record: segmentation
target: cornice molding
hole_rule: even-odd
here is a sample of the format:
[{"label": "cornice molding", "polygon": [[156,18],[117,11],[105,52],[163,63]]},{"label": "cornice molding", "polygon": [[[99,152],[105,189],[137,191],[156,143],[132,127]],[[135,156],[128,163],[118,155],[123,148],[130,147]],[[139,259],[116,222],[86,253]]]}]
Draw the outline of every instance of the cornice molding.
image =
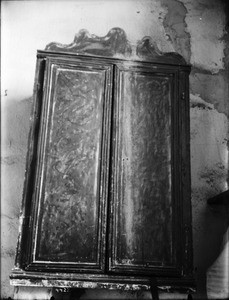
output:
[{"label": "cornice molding", "polygon": [[176,64],[181,65],[186,65],[184,58],[179,54],[175,52],[171,52],[167,53],[161,52],[156,44],[151,37],[147,36],[143,37],[135,46],[131,46],[130,42],[128,40],[125,31],[122,29],[117,27],[111,29],[106,36],[100,37],[90,33],[84,29],[80,30],[78,34],[76,34],[74,39],[72,43],[68,44],[64,44],[53,42],[47,45],[45,49],[46,51],[57,52],[61,52],[74,54],[79,55],[94,55],[104,57],[111,57],[115,58],[119,57],[127,59],[139,60],[146,61],[152,61],[160,63]]}]

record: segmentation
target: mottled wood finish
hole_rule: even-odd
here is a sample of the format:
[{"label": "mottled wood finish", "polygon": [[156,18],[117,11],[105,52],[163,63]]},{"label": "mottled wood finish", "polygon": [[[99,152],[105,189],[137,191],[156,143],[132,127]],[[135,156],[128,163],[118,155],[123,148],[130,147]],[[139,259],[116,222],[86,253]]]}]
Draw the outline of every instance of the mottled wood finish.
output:
[{"label": "mottled wood finish", "polygon": [[35,187],[32,192],[31,224],[27,239],[29,246],[27,261],[29,262],[26,268],[30,270],[44,268],[44,263],[55,270],[58,264],[61,268],[66,268],[66,264],[77,269],[91,269],[99,271],[104,269],[105,261],[106,223],[107,191],[109,152],[109,134],[110,118],[109,111],[111,91],[106,88],[111,85],[112,73],[112,65],[102,65],[80,59],[72,61],[59,59],[46,58],[46,74],[42,109],[39,113],[39,136],[35,139],[37,148],[36,167],[29,181],[34,180]]},{"label": "mottled wood finish", "polygon": [[65,45],[58,43],[53,42],[46,46],[45,50],[49,51],[60,52],[65,52],[83,54],[88,54],[99,55],[107,57],[112,57],[120,54],[125,56],[129,56],[132,51],[130,44],[127,39],[125,32],[120,28],[114,28],[109,31],[107,35],[103,37],[99,37],[93,34],[91,34],[86,30],[83,29],[79,31],[79,33],[75,35],[74,41],[70,45]]},{"label": "mottled wood finish", "polygon": [[[141,276],[125,276],[121,275],[91,274],[80,274],[61,272],[63,273],[37,272],[33,272],[27,273],[20,270],[16,269],[11,276],[11,283],[15,285],[22,286],[52,287],[60,288],[59,290],[67,291],[72,288],[86,288],[109,289],[120,289],[124,291],[150,290],[150,285],[151,277]],[[157,288],[164,292],[174,292],[178,291],[183,293],[194,292],[195,290],[193,283],[193,281],[189,279],[169,277],[158,277],[157,280]]]},{"label": "mottled wood finish", "polygon": [[175,125],[171,123],[171,104],[173,100],[172,86],[174,86],[174,73],[167,73],[162,70],[152,71],[146,68],[127,67],[120,65],[117,69],[117,97],[117,132],[116,160],[113,168],[115,192],[114,199],[114,221],[112,258],[113,268],[126,269],[134,268],[138,272],[152,272],[152,268],[156,266],[170,267],[175,264],[175,242],[172,236],[172,217],[173,213],[172,198],[172,182],[171,178],[173,161],[171,155],[173,145],[172,134]]},{"label": "mottled wood finish", "polygon": [[50,44],[45,51],[37,51],[37,68],[34,89],[34,104],[32,114],[20,226],[16,262],[11,278],[12,284],[43,286],[137,289],[148,289],[154,281],[156,286],[185,289],[193,287],[190,182],[189,94],[188,76],[190,69],[178,54],[164,54],[159,51],[150,38],[146,37],[138,43],[135,54],[131,49],[130,45],[123,30],[114,27],[105,37],[98,37],[81,30],[71,45]]},{"label": "mottled wood finish", "polygon": [[99,227],[98,229],[99,205],[100,170],[102,138],[102,125],[105,79],[105,71],[89,70],[85,68],[81,70],[73,69],[53,65],[52,70],[52,83],[53,95],[48,105],[47,117],[49,121],[49,126],[46,138],[47,144],[45,151],[44,165],[42,201],[39,215],[40,223],[38,227],[40,239],[37,248],[36,260],[63,261],[72,261],[96,263],[99,251],[98,244]]}]

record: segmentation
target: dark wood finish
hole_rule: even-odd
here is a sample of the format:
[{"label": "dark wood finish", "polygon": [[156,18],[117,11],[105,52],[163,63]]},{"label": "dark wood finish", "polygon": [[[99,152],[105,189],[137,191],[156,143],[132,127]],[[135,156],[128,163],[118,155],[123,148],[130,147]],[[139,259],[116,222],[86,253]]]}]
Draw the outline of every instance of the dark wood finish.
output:
[{"label": "dark wood finish", "polygon": [[149,289],[153,282],[157,282],[158,287],[169,286],[173,289],[193,289],[192,261],[191,203],[190,198],[189,92],[188,79],[190,69],[179,54],[162,54],[148,37],[139,42],[134,54],[124,32],[116,27],[101,39],[82,30],[71,45],[49,44],[46,51],[38,51],[34,93],[34,105],[32,113],[24,190],[16,262],[15,267],[11,275],[11,284],[19,285],[54,286],[61,287],[96,288]]},{"label": "dark wood finish", "polygon": [[104,270],[105,260],[105,249],[107,190],[107,173],[109,158],[109,134],[106,130],[110,125],[109,111],[111,91],[107,88],[111,83],[113,66],[109,65],[100,65],[80,59],[72,61],[67,61],[56,58],[46,58],[46,72],[42,111],[38,116],[40,123],[39,134],[35,139],[37,151],[36,158],[34,162],[34,173],[27,179],[36,186],[30,196],[30,201],[32,206],[29,232],[24,233],[24,238],[29,248],[27,249],[26,270],[75,268],[80,270],[91,269],[99,271]]},{"label": "dark wood finish", "polygon": [[99,243],[98,239],[100,235],[98,226],[99,206],[100,169],[102,138],[102,123],[104,99],[103,94],[105,86],[105,70],[89,69],[85,62],[85,67],[72,69],[67,65],[50,63],[51,72],[49,85],[53,94],[49,95],[50,101],[47,101],[47,122],[41,130],[47,133],[44,139],[44,151],[42,159],[41,174],[42,180],[38,179],[37,184],[41,190],[40,195],[41,200],[38,221],[38,237],[35,252],[35,261],[60,261],[65,262],[74,261],[78,258],[79,263],[99,263]]},{"label": "dark wood finish", "polygon": [[111,256],[112,258],[110,270],[150,274],[169,274],[174,271],[176,263],[176,252],[173,222],[174,215],[173,208],[178,197],[177,193],[171,194],[180,188],[173,186],[172,179],[175,175],[175,162],[172,156],[175,147],[173,138],[177,126],[171,112],[176,111],[175,94],[174,85],[175,87],[176,69],[166,70],[158,68],[154,70],[140,66],[120,65],[116,69],[117,97],[115,111],[116,119],[115,132],[116,142],[114,151],[115,159],[113,169],[114,174],[113,223]]},{"label": "dark wood finish", "polygon": [[40,193],[38,197],[39,205],[37,229],[35,240],[35,261],[67,262],[96,265],[101,268],[100,264],[105,254],[101,251],[101,238],[103,223],[106,218],[102,209],[106,200],[100,196],[100,187],[104,185],[101,174],[104,162],[107,159],[102,151],[104,141],[103,132],[103,113],[104,104],[107,100],[103,95],[107,85],[106,78],[111,76],[112,67],[101,67],[82,61],[77,65],[76,61],[72,62],[62,63],[57,60],[49,60],[48,66],[50,73],[48,85],[51,88],[47,92],[47,99],[42,118],[48,121],[41,130],[44,134],[41,148],[43,145],[41,170],[38,170],[37,183]]},{"label": "dark wood finish", "polygon": [[[11,276],[11,283],[15,285],[24,286],[43,286],[48,287],[71,288],[100,288],[109,289],[136,290],[149,290],[152,281],[152,277],[144,276],[119,275],[97,274],[84,274],[68,273],[64,272],[60,273],[46,272],[29,272],[19,269],[15,269]],[[169,277],[166,276],[162,277],[156,277],[157,285],[158,289],[162,289],[164,291],[180,291],[184,292],[191,291],[193,292],[195,289],[193,278],[189,277],[184,278],[178,277]]]},{"label": "dark wood finish", "polygon": [[192,218],[191,195],[191,185],[190,162],[190,122],[190,118],[189,95],[189,70],[180,70],[178,78],[179,80],[179,92],[177,96],[179,103],[178,111],[180,111],[178,122],[179,122],[178,131],[179,139],[177,143],[177,151],[176,155],[179,162],[178,165],[179,167],[177,171],[179,175],[180,179],[180,198],[177,204],[177,213],[178,218],[176,222],[176,233],[181,235],[182,244],[178,245],[180,261],[182,261],[182,272],[184,277],[192,276],[193,272],[193,259],[192,236]]},{"label": "dark wood finish", "polygon": [[31,113],[30,124],[30,130],[28,140],[28,149],[27,153],[24,186],[22,200],[22,206],[20,215],[19,220],[19,233],[18,240],[15,263],[15,268],[25,268],[27,259],[28,253],[30,253],[30,247],[28,241],[28,231],[31,226],[32,199],[32,197],[34,190],[34,179],[35,169],[37,158],[37,147],[39,131],[40,123],[40,118],[42,106],[42,99],[44,83],[45,58],[37,58],[36,71],[34,87],[34,100],[32,109]]}]

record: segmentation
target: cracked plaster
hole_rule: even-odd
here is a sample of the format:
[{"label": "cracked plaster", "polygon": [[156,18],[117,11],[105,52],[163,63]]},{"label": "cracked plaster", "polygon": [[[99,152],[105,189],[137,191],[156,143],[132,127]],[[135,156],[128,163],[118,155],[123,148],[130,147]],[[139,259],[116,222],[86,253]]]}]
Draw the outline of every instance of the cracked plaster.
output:
[{"label": "cracked plaster", "polygon": [[217,112],[213,105],[200,98],[200,95],[190,95],[191,112],[190,110],[191,118],[191,151],[192,179],[193,193],[198,200],[210,197],[227,189],[228,187],[227,181],[228,179],[228,149],[227,145],[228,141],[228,120],[225,114]]},{"label": "cracked plaster", "polygon": [[191,56],[190,45],[190,33],[186,30],[187,24],[185,23],[185,19],[187,11],[186,7],[182,3],[177,0],[160,0],[161,4],[165,7],[166,11],[166,15],[164,15],[163,23],[168,40],[172,43],[175,52],[177,52],[182,55],[185,59],[188,64]]},{"label": "cracked plaster", "polygon": [[197,69],[193,69],[190,78],[190,91],[195,94],[199,94],[201,98],[206,99],[210,103],[214,105],[215,109],[222,113],[229,115],[229,110],[228,97],[229,93],[228,76],[228,71],[221,71],[217,74],[213,75],[208,73],[205,73],[201,70]]},{"label": "cracked plaster", "polygon": [[[223,8],[219,1],[207,0],[157,0],[153,1],[122,1],[122,10],[119,1],[108,2],[104,1],[73,4],[72,14],[65,6],[65,13],[62,18],[61,28],[53,25],[49,28],[49,32],[45,35],[47,23],[44,15],[38,17],[40,26],[36,27],[37,12],[31,11],[30,18],[24,24],[30,24],[35,30],[28,43],[20,44],[21,35],[11,36],[7,47],[12,46],[12,41],[18,44],[18,54],[22,56],[27,53],[27,63],[19,59],[15,69],[16,56],[12,60],[12,53],[7,53],[7,60],[3,60],[10,66],[5,87],[8,91],[4,101],[8,108],[4,109],[4,117],[7,125],[7,129],[2,137],[3,145],[3,155],[2,166],[4,173],[4,215],[2,219],[4,223],[3,232],[4,240],[2,266],[4,270],[2,281],[2,287],[5,297],[12,296],[12,289],[9,285],[8,276],[14,261],[12,255],[16,246],[17,226],[18,222],[17,218],[20,208],[24,170],[25,155],[27,147],[28,123],[31,102],[20,100],[31,94],[34,79],[35,49],[42,49],[48,42],[55,40],[69,43],[77,29],[85,28],[97,35],[105,35],[110,28],[117,26],[122,27],[126,32],[132,44],[146,35],[152,36],[157,43],[160,50],[165,52],[176,51],[185,57],[186,61],[192,63],[194,67],[190,77],[191,99],[191,121],[192,191],[195,268],[197,268],[198,289],[205,289],[205,274],[213,256],[217,251],[220,244],[220,236],[219,231],[224,228],[221,215],[217,218],[210,213],[206,205],[206,199],[226,189],[228,176],[228,154],[227,150],[228,132],[228,120],[225,114],[228,100],[228,74],[224,73],[225,51],[224,33],[225,20]],[[14,294],[19,299],[33,299],[32,295],[36,294],[36,298],[50,296],[50,291],[38,289],[37,290],[24,288]],[[15,26],[11,31],[16,33],[18,29],[29,37],[29,25],[25,28]],[[55,23],[58,7],[48,16]],[[142,297],[150,298],[150,294],[141,294]],[[23,69],[23,78],[20,76]],[[103,11],[107,12],[106,16]]]},{"label": "cracked plaster", "polygon": [[225,17],[224,8],[220,1],[206,0],[180,0],[180,2],[184,4],[188,12],[185,19],[187,24],[187,29],[190,34],[191,40],[191,59],[190,61],[193,66],[203,69],[208,70],[213,74],[217,73],[224,68],[224,62],[223,64],[225,44],[222,38],[224,35],[224,31],[226,19]]}]

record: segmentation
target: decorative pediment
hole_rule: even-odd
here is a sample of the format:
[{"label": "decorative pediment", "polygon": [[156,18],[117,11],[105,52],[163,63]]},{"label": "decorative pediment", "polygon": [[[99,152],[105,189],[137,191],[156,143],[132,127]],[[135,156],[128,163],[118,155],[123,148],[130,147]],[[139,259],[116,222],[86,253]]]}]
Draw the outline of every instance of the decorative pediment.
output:
[{"label": "decorative pediment", "polygon": [[127,39],[125,32],[119,28],[114,28],[109,31],[107,35],[103,37],[99,37],[93,34],[90,34],[87,30],[83,29],[79,31],[79,33],[75,35],[74,41],[70,45],[65,45],[58,43],[51,43],[47,45],[45,50],[53,51],[58,52],[56,51],[66,52],[70,52],[80,54],[90,54],[108,57],[113,57],[119,54],[126,56],[130,55],[132,50],[130,44]]},{"label": "decorative pediment", "polygon": [[140,58],[146,60],[156,60],[161,58],[162,59],[167,63],[169,63],[186,64],[186,63],[183,57],[179,54],[175,52],[171,52],[165,53],[160,51],[157,45],[152,39],[151,37],[147,36],[142,38],[142,40],[138,42],[136,50],[136,55]]},{"label": "decorative pediment", "polygon": [[90,33],[84,29],[80,30],[78,34],[76,34],[73,42],[67,45],[54,42],[47,45],[45,50],[55,52],[63,52],[76,54],[81,55],[93,55],[105,57],[114,57],[137,60],[150,61],[173,64],[179,64],[183,65],[186,64],[185,60],[180,54],[173,52],[168,53],[164,53],[159,50],[157,45],[151,37],[147,36],[143,37],[137,44],[136,46],[132,46],[128,40],[126,34],[124,30],[120,28],[114,28],[109,31],[107,35],[103,37],[100,37]]}]

